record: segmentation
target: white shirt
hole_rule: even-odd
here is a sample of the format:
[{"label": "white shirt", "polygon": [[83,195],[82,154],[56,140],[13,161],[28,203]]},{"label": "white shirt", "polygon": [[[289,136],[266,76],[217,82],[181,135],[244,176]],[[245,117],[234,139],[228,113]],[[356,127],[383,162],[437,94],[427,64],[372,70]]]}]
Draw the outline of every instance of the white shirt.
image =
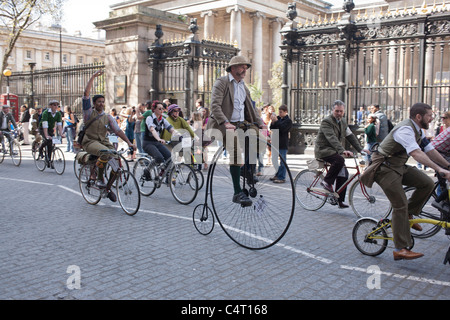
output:
[{"label": "white shirt", "polygon": [[[408,156],[411,152],[420,148],[415,139],[415,134],[413,129],[409,126],[404,126],[399,128],[393,133],[393,137],[395,141],[403,146],[408,154]],[[415,126],[416,130],[420,131],[423,140],[425,136],[424,130],[421,129],[415,122],[411,120]],[[430,143],[424,148],[424,152],[426,153],[434,149],[434,146]]]},{"label": "white shirt", "polygon": [[234,107],[232,115],[230,121],[233,122],[244,121],[245,118],[244,113],[244,109],[245,105],[244,104],[246,97],[245,84],[243,80],[239,82],[236,81],[233,76],[229,73],[229,82],[233,82],[234,88]]}]

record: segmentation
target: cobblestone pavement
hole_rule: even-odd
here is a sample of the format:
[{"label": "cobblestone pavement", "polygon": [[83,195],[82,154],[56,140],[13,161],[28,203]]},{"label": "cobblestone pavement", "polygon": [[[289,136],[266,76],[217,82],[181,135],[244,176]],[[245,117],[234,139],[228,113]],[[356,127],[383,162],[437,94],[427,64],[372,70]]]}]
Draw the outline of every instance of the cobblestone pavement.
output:
[{"label": "cobblestone pavement", "polygon": [[[423,258],[412,261],[393,261],[391,247],[378,257],[363,256],[353,245],[351,231],[357,219],[351,209],[339,210],[328,204],[315,212],[305,211],[297,204],[291,228],[278,244],[265,250],[252,251],[239,246],[229,239],[218,225],[209,236],[200,235],[193,226],[192,217],[193,208],[204,199],[204,187],[193,203],[187,206],[178,205],[165,185],[149,197],[142,197],[141,210],[134,216],[127,216],[119,206],[105,199],[95,206],[87,204],[80,195],[78,184],[73,172],[73,154],[66,153],[66,172],[60,177],[50,168],[40,173],[34,166],[29,150],[25,145],[22,165],[16,168],[8,157],[0,166],[0,299],[42,299],[46,300],[77,299],[87,300],[108,299],[213,300],[328,300],[333,299],[366,300],[450,300],[450,265],[442,265],[450,242],[443,231],[430,239],[417,239],[414,250],[426,254]],[[300,155],[289,155],[288,162],[294,175],[303,168],[310,154]],[[373,270],[379,270],[382,274],[373,274]]]}]

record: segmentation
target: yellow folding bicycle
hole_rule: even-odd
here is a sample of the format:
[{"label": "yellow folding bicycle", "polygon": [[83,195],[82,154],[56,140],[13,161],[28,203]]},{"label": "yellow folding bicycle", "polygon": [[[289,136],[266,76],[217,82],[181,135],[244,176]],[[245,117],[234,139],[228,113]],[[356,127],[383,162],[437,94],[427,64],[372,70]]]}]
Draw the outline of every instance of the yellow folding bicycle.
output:
[{"label": "yellow folding bicycle", "polygon": [[[358,220],[355,225],[352,232],[352,237],[354,244],[359,251],[365,255],[376,256],[384,252],[388,246],[388,242],[393,240],[391,219],[385,219],[377,220],[370,217],[365,217]],[[445,191],[437,200],[433,202],[433,206],[442,213],[441,219],[420,218],[410,219],[409,221],[411,226],[415,223],[436,225],[438,229],[443,228],[445,229],[446,235],[450,235],[450,204],[448,192]],[[450,246],[449,249],[444,260],[444,264],[449,263],[450,265]],[[438,177],[439,183],[444,190],[446,189],[446,183],[442,178]],[[412,236],[412,246],[406,249],[411,249],[414,245],[414,236]]]}]

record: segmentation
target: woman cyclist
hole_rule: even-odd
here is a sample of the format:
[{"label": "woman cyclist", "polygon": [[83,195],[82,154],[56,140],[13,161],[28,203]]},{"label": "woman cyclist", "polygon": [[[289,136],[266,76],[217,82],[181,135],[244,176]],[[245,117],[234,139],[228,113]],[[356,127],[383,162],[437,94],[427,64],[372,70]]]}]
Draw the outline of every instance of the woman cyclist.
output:
[{"label": "woman cyclist", "polygon": [[154,159],[157,164],[164,162],[171,158],[171,153],[167,147],[165,146],[166,142],[165,140],[161,138],[164,130],[166,130],[173,134],[175,130],[171,124],[164,118],[163,113],[165,109],[163,103],[159,101],[155,101],[152,115],[147,117],[145,121],[145,130],[143,136],[143,148],[146,153],[150,155]]}]

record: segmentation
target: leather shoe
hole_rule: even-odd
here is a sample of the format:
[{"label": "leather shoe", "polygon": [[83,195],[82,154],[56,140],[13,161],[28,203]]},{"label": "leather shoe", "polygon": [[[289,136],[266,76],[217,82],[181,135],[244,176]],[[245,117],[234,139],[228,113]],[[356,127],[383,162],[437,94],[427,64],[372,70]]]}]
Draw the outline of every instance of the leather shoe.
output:
[{"label": "leather shoe", "polygon": [[422,228],[418,223],[414,223],[411,227],[413,229],[417,231],[421,231],[423,230]]},{"label": "leather shoe", "polygon": [[110,190],[109,190],[107,194],[107,198],[111,200],[112,202],[116,202],[117,200],[117,198],[114,192]]},{"label": "leather shoe", "polygon": [[419,258],[425,255],[421,254],[423,253],[419,253],[413,252],[405,248],[404,248],[399,251],[394,251],[393,254],[394,260],[400,260],[404,259],[407,260],[411,260]]},{"label": "leather shoe", "polygon": [[333,187],[331,185],[324,181],[322,181],[321,184],[322,187],[328,191],[332,193],[334,192],[333,189]]},{"label": "leather shoe", "polygon": [[247,197],[244,192],[241,191],[240,193],[234,195],[232,199],[232,202],[239,204],[243,207],[247,207],[252,205],[252,200]]},{"label": "leather shoe", "polygon": [[[412,224],[411,228],[417,231],[421,231],[423,230],[421,226],[417,223],[413,223],[415,224]],[[409,216],[409,219],[413,219],[413,217],[411,216]]]},{"label": "leather shoe", "polygon": [[339,208],[343,209],[348,208],[349,208],[349,205],[348,205],[343,202],[339,201],[338,204]]}]

